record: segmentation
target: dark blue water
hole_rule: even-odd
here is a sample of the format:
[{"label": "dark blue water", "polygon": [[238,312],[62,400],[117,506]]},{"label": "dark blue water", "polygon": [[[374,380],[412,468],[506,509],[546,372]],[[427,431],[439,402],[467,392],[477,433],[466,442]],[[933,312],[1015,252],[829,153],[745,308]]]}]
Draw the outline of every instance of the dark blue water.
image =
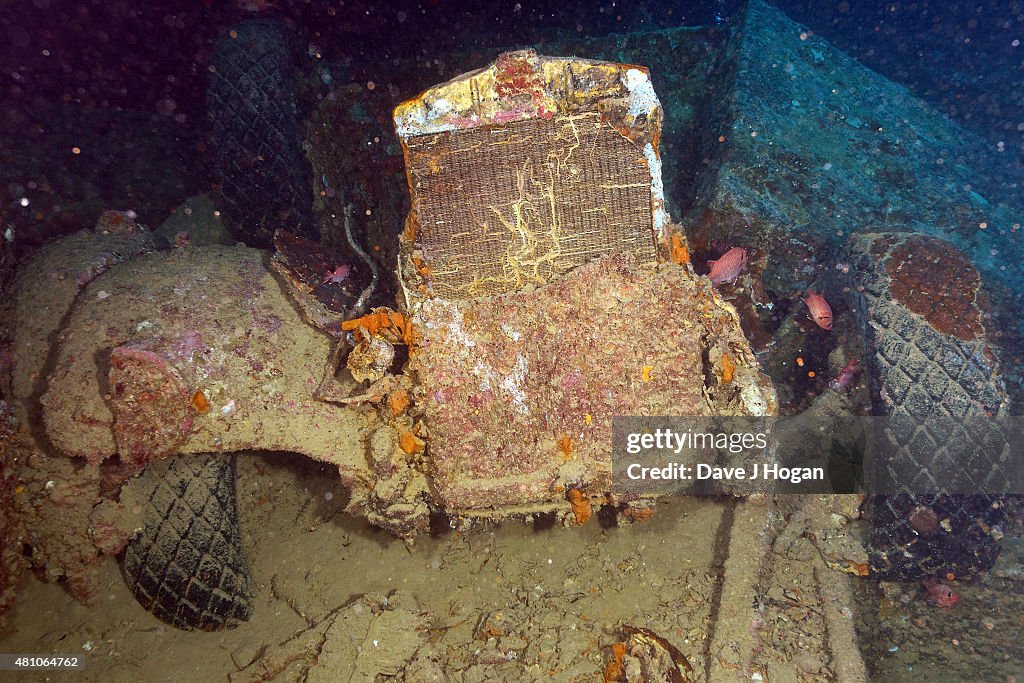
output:
[{"label": "dark blue water", "polygon": [[[280,19],[293,29],[299,50],[348,68],[331,76],[345,83],[370,73],[385,81],[412,58],[445,59],[445,55],[470,50],[499,50],[567,36],[598,36],[687,25],[728,25],[736,20],[741,3],[736,0],[705,0],[701,2],[452,2],[447,0],[381,3],[368,1],[326,2],[220,0],[107,3],[64,0],[29,0],[0,4],[0,108],[42,118],[48,129],[69,125],[65,119],[47,122],[47,110],[57,105],[89,110],[129,110],[150,116],[162,135],[178,143],[164,163],[174,166],[176,182],[195,192],[207,188],[206,161],[201,143],[205,118],[204,90],[208,60],[214,39],[236,21],[256,16]],[[1019,2],[988,0],[981,2],[894,2],[781,0],[777,6],[870,67],[899,82],[962,125],[977,133],[1009,172],[1020,171],[1024,157],[1024,46],[1024,9]],[[94,191],[107,201],[128,200],[144,209],[166,211],[170,198],[147,199],[123,177],[97,179]],[[133,145],[132,132],[106,131],[111,146]],[[8,118],[7,134],[27,133],[31,124],[23,117]],[[97,153],[101,163],[116,164],[115,152],[90,145],[84,154]],[[5,186],[5,215],[18,212],[10,204],[20,198]],[[20,182],[16,170],[0,171],[5,185]],[[32,234],[33,244],[53,236]]]},{"label": "dark blue water", "polygon": [[813,2],[805,0],[782,0],[777,6],[871,68],[903,84],[960,123],[983,135],[997,152],[1020,160],[1024,135],[1024,4],[1006,1],[948,2],[923,0],[919,2]]}]

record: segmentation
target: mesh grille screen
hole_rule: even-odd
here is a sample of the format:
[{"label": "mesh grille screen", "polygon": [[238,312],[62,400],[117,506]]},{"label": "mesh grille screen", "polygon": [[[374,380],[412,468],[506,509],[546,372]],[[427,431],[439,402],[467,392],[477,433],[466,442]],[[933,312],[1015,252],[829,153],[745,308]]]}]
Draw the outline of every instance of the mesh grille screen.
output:
[{"label": "mesh grille screen", "polygon": [[531,119],[502,125],[417,136],[407,140],[408,160],[419,227],[417,245],[422,251],[436,297],[459,299],[514,291],[530,283],[539,285],[604,253],[632,253],[645,260],[656,258],[652,226],[650,171],[641,151],[604,122],[596,111],[548,120]]}]

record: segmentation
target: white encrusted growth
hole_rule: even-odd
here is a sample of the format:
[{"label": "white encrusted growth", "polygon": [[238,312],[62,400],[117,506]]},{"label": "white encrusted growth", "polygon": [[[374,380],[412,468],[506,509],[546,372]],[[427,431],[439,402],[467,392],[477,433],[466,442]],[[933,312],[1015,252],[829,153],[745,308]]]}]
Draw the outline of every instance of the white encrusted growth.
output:
[{"label": "white encrusted growth", "polygon": [[761,386],[752,378],[740,383],[740,398],[744,406],[751,416],[758,417],[766,416],[769,414],[768,403],[765,399]]},{"label": "white encrusted growth", "polygon": [[648,164],[651,176],[652,208],[652,214],[653,228],[658,238],[662,239],[666,237],[665,230],[670,221],[665,206],[664,188],[662,177],[662,163],[658,154],[651,143],[647,143],[642,150]]},{"label": "white encrusted growth", "polygon": [[[432,108],[429,113],[423,105],[412,108],[408,108],[403,115],[395,115],[394,119],[396,130],[400,138],[407,140],[416,136],[457,130],[460,126],[444,121],[444,114]],[[446,102],[442,98],[436,102]]]},{"label": "white encrusted growth", "polygon": [[628,69],[625,73],[622,80],[623,84],[630,93],[628,114],[635,119],[644,114],[651,116],[656,109],[660,109],[661,105],[648,74],[640,69]]},{"label": "white encrusted growth", "polygon": [[526,375],[528,367],[526,357],[522,355],[517,355],[517,360],[516,365],[512,372],[503,379],[501,386],[511,397],[513,404],[518,412],[524,415],[530,413],[526,401],[527,397],[524,388],[526,381]]}]

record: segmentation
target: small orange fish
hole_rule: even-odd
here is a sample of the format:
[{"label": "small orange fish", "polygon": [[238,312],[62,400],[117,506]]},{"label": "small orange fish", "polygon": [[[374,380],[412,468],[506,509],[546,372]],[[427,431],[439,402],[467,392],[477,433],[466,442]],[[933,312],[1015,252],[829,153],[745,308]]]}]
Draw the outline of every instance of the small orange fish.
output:
[{"label": "small orange fish", "polygon": [[854,358],[848,362],[836,377],[830,383],[830,387],[838,391],[846,390],[852,383],[857,371],[858,360]]},{"label": "small orange fish", "polygon": [[927,592],[929,598],[936,606],[946,608],[954,606],[960,600],[959,595],[949,586],[933,578],[923,580],[923,585]]},{"label": "small orange fish", "polygon": [[821,328],[831,331],[833,326],[833,315],[831,307],[822,295],[810,289],[803,300],[809,310],[812,320]]},{"label": "small orange fish", "polygon": [[333,271],[327,271],[321,284],[334,283],[340,283],[347,279],[351,273],[351,269],[350,266],[342,264],[343,265],[337,265]]},{"label": "small orange fish", "polygon": [[733,247],[717,260],[707,262],[710,269],[708,277],[715,286],[725,282],[734,283],[741,271],[747,266],[747,251],[740,247]]}]

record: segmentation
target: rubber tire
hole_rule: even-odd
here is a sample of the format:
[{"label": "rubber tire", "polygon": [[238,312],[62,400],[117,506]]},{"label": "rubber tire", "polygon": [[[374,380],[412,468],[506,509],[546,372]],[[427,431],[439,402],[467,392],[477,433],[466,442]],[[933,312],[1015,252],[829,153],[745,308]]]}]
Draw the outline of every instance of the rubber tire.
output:
[{"label": "rubber tire", "polygon": [[249,618],[252,608],[251,571],[243,547],[236,506],[235,456],[231,454],[174,456],[164,461],[151,462],[141,476],[148,489],[143,531],[130,542],[124,554],[123,569],[127,584],[142,606],[166,623],[184,630],[214,631],[234,627]]},{"label": "rubber tire", "polygon": [[[964,396],[981,398],[991,414],[1001,414],[1008,399],[995,366],[986,358],[981,341],[964,342],[934,329],[927,321],[892,299],[884,261],[889,251],[874,252],[874,239],[887,238],[894,242],[915,237],[904,234],[862,235],[856,249],[847,255],[857,279],[850,288],[850,308],[854,312],[865,343],[866,377],[871,387],[873,415],[888,415],[891,461],[880,463],[904,492],[870,497],[865,506],[870,528],[868,559],[870,576],[883,580],[916,580],[936,576],[966,578],[992,568],[1001,548],[998,535],[990,532],[1004,521],[1004,501],[993,495],[923,495],[915,492],[915,482],[933,475],[937,478],[950,461],[988,473],[1004,466],[999,446],[1006,444],[997,430],[950,439],[940,433],[954,421],[936,406],[947,405],[947,400]],[[911,523],[916,510],[927,509],[942,523],[933,531],[919,533]],[[961,419],[976,423],[986,412],[971,404]],[[917,447],[917,438],[935,445],[928,449]],[[1002,479],[1012,481],[1009,472]]]},{"label": "rubber tire", "polygon": [[292,85],[294,67],[287,28],[275,20],[253,20],[237,24],[218,40],[211,58],[211,68],[207,89],[207,111],[210,128],[208,147],[213,156],[216,180],[220,188],[218,203],[227,224],[238,238],[251,247],[271,248],[274,231],[279,228],[316,240],[320,235],[313,217],[311,171],[302,150],[295,95]]}]

